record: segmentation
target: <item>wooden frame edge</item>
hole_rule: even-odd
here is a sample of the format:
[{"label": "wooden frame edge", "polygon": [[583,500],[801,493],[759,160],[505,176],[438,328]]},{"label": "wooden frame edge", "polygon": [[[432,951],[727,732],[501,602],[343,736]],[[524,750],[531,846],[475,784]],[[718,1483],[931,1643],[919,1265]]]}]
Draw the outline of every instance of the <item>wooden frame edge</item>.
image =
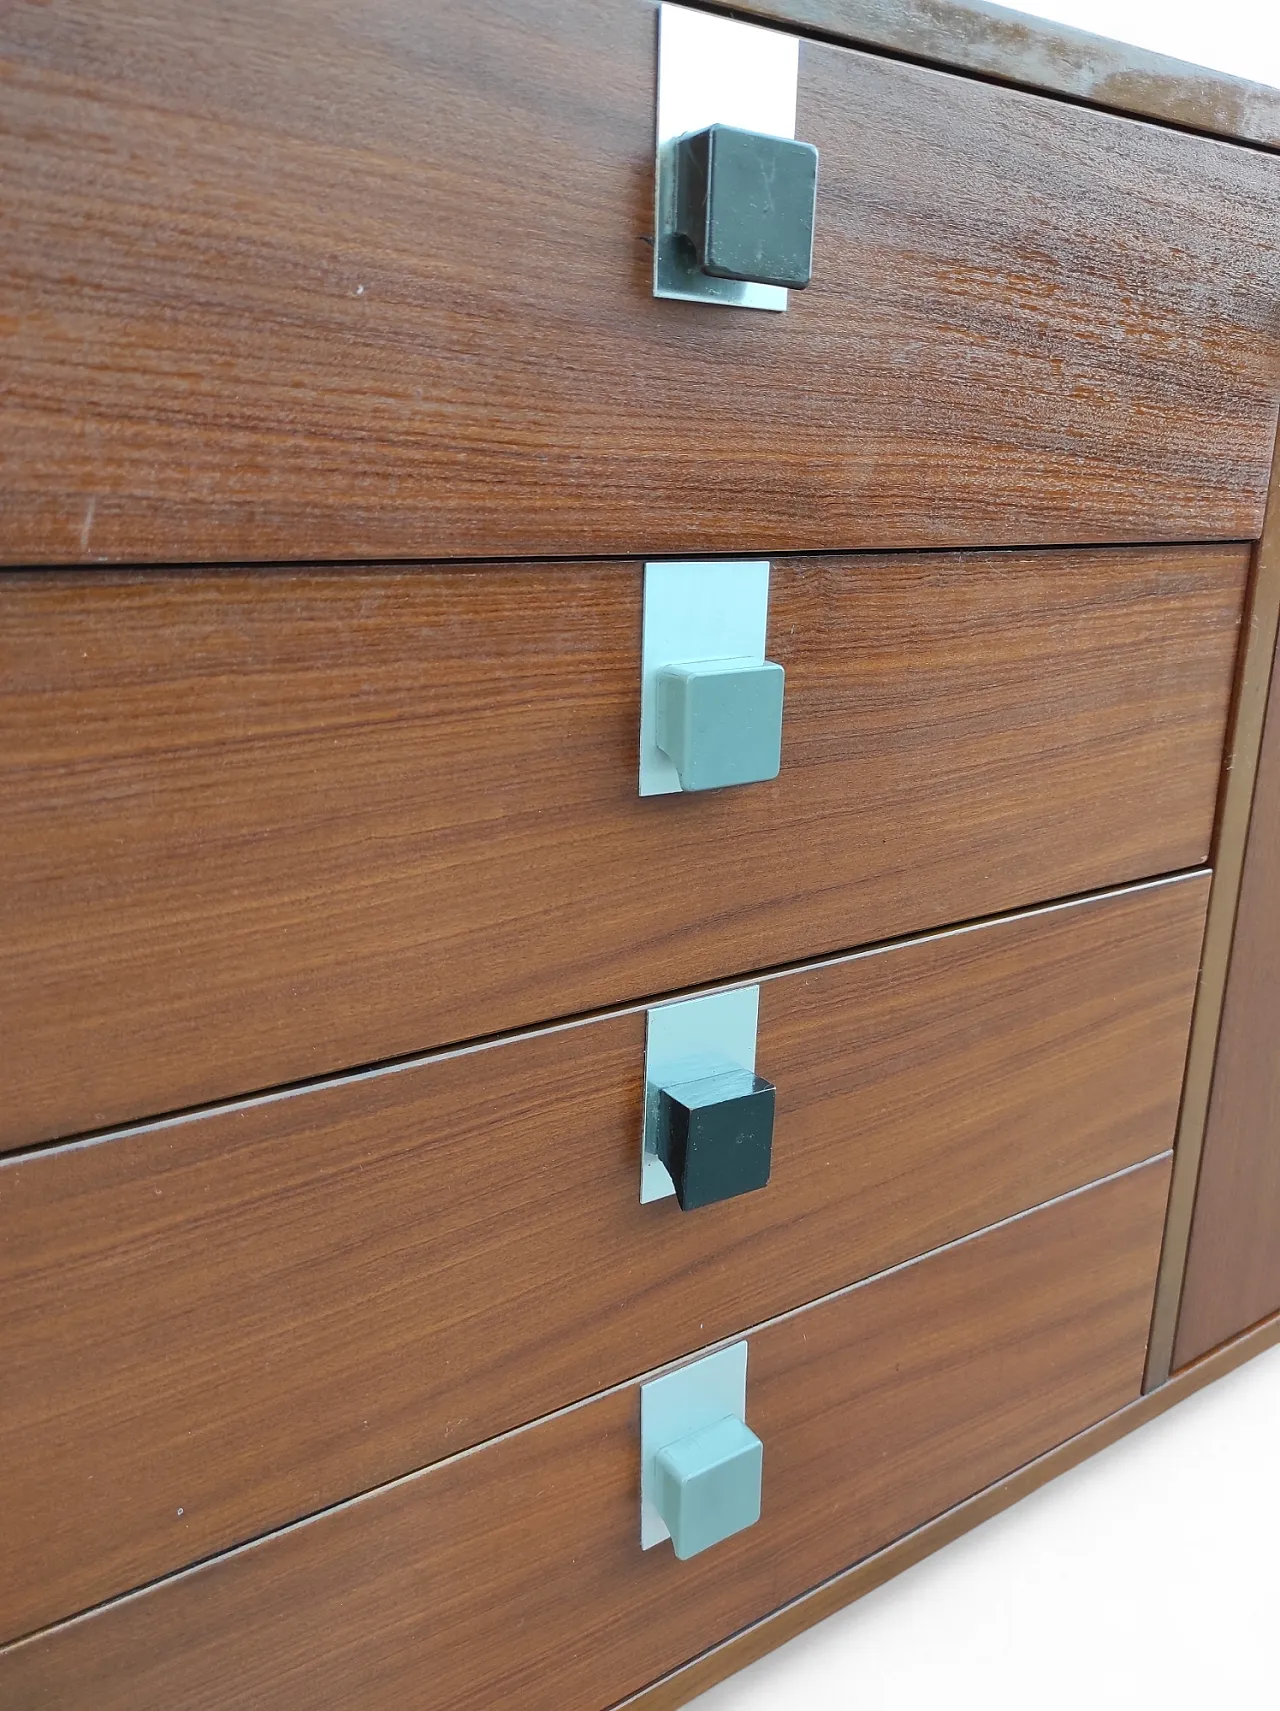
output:
[{"label": "wooden frame edge", "polygon": [[1213,859],[1213,876],[1174,1153],[1174,1165],[1150,1333],[1144,1392],[1169,1381],[1221,1022],[1280,615],[1280,436],[1274,453],[1263,532],[1257,547],[1246,611],[1247,630],[1242,640],[1233,726],[1228,742]]},{"label": "wooden frame edge", "polygon": [[1268,151],[1280,151],[1280,96],[1268,86],[989,0],[690,0],[695,3],[833,43],[1020,89],[1031,93]]},{"label": "wooden frame edge", "polygon": [[1279,1313],[1179,1372],[1175,1377],[1010,1475],[858,1564],[837,1575],[637,1693],[617,1702],[613,1710],[673,1711],[877,1587],[1164,1412],[1178,1402],[1280,1342]]}]

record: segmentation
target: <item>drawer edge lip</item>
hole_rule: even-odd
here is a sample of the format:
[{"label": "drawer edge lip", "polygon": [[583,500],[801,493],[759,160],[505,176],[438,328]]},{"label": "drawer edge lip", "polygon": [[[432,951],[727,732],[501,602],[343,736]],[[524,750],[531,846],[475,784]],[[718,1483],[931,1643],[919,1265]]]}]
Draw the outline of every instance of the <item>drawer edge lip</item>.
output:
[{"label": "drawer edge lip", "polygon": [[738,973],[719,980],[636,999],[382,1061],[344,1069],[171,1112],[147,1115],[123,1124],[27,1144],[0,1153],[0,1172],[45,1157],[50,1158],[111,1142],[164,1131],[212,1117],[254,1109],[321,1091],[361,1085],[402,1073],[622,1017],[642,1015],[655,1006],[820,971],[922,945],[963,936],[1008,923],[1032,920],[1118,899],[1213,879],[1214,868],[1207,860],[1193,866],[1002,911],[840,950],[812,959]]},{"label": "drawer edge lip", "polygon": [[[287,1535],[424,1478],[503,1443],[564,1418],[622,1392],[639,1389],[642,1384],[816,1309],[837,1301],[1041,1213],[1146,1170],[1172,1163],[1172,1148],[1160,1152],[957,1237],[816,1298],[763,1319],[660,1366],[641,1372],[456,1452],[217,1551],[1,1644],[0,1660],[29,1645],[144,1596],[159,1587],[188,1578],[282,1536]],[[812,1592],[804,1594],[799,1602],[816,1595]]]},{"label": "drawer edge lip", "polygon": [[1168,1380],[994,1484],[825,1581],[611,1707],[609,1711],[676,1711],[698,1696],[957,1539],[1152,1420],[1201,1389],[1280,1343],[1280,1313],[1275,1314],[1171,1376]]},{"label": "drawer edge lip", "polygon": [[920,6],[917,0],[877,0],[872,4],[838,0],[738,0],[737,10],[760,21],[837,45],[899,59],[953,74],[1007,85],[1031,93],[1268,152],[1280,152],[1280,90],[1245,77],[984,0],[947,0],[945,5]]}]

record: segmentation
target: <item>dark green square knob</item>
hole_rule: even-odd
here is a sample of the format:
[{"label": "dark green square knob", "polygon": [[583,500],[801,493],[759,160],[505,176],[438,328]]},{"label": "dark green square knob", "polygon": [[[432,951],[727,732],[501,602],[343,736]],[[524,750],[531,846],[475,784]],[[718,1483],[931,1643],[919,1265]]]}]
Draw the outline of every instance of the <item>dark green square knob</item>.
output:
[{"label": "dark green square knob", "polygon": [[717,124],[677,141],[677,232],[693,250],[701,272],[714,277],[803,289],[811,279],[818,151],[810,144]]},{"label": "dark green square knob", "polygon": [[763,1188],[769,1182],[775,1106],[775,1087],[748,1070],[736,1069],[660,1090],[657,1132],[657,1153],[670,1174],[681,1209],[686,1211]]}]

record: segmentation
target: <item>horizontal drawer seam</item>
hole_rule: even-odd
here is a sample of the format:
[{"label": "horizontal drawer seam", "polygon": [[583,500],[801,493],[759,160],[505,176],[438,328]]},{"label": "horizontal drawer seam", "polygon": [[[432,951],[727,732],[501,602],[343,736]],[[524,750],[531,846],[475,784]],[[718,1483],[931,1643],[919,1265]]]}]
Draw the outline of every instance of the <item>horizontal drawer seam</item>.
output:
[{"label": "horizontal drawer seam", "polygon": [[1030,919],[1200,879],[1212,873],[1208,864],[1101,889],[1067,896],[1019,910],[975,917],[924,932],[886,939],[836,951],[816,959],[739,972],[714,982],[655,994],[602,1009],[552,1018],[531,1027],[449,1043],[428,1051],[357,1066],[176,1111],[150,1114],[133,1122],[15,1149],[0,1156],[0,1173],[40,1154],[59,1154],[183,1125],[216,1115],[244,1111],[320,1090],[351,1086],[487,1050],[574,1029],[601,1021],[645,1012],[657,1003],[785,978],[799,971],[815,971],[915,946],[966,935],[1000,923]]},{"label": "horizontal drawer seam", "polygon": [[972,542],[895,547],[795,549],[741,545],[711,553],[692,548],[651,553],[638,546],[635,551],[600,554],[578,551],[551,554],[527,552],[454,556],[326,558],[311,553],[295,559],[149,560],[103,560],[93,563],[77,561],[0,564],[0,590],[6,578],[67,574],[164,577],[169,575],[254,570],[265,574],[315,568],[348,568],[372,571],[387,569],[464,570],[471,567],[632,565],[647,558],[687,561],[763,558],[819,562],[826,559],[939,558],[967,555],[979,556],[1121,551],[1139,552],[1165,549],[1254,547],[1257,537],[1205,536],[1192,537],[1079,539],[991,545]]}]

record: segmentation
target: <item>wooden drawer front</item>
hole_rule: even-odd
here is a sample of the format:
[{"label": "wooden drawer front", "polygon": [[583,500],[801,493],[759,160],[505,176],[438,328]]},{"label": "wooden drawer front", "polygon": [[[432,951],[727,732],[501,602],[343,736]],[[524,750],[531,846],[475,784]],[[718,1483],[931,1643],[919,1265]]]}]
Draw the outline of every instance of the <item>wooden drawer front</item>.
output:
[{"label": "wooden drawer front", "polygon": [[642,568],[636,564],[408,569],[13,574],[0,580],[0,806],[6,877],[0,892],[0,1003],[10,1032],[0,1144],[12,1146],[125,1121],[1201,863],[1208,854],[1248,553],[1237,546],[775,560],[768,647],[788,672],[781,775],[775,782],[681,797],[636,796]]},{"label": "wooden drawer front", "polygon": [[42,1152],[0,1167],[0,1513],[0,1639],[11,1636],[456,1451],[1171,1146],[1208,882],[1200,875],[782,975],[762,983],[758,1063],[779,1088],[773,1174],[766,1190],[692,1213],[637,1201],[645,1019],[626,1014],[95,1143]]},{"label": "wooden drawer front", "polygon": [[1251,537],[1259,533],[1275,413],[1280,163],[1265,154],[819,43],[802,43],[798,129],[822,151],[814,282],[782,316],[655,301],[651,294],[656,9],[640,0],[476,0],[461,6],[275,0],[55,0],[4,8],[4,369],[0,556],[12,562],[738,551]]},{"label": "wooden drawer front", "polygon": [[747,1418],[765,1444],[763,1514],[758,1526],[688,1562],[638,1547],[637,1394],[631,1386],[49,1634],[0,1656],[0,1701],[15,1711],[47,1705],[62,1711],[214,1711],[269,1706],[595,1711],[999,1478],[1138,1396],[1169,1171],[1165,1158],[768,1326],[750,1339]]}]

